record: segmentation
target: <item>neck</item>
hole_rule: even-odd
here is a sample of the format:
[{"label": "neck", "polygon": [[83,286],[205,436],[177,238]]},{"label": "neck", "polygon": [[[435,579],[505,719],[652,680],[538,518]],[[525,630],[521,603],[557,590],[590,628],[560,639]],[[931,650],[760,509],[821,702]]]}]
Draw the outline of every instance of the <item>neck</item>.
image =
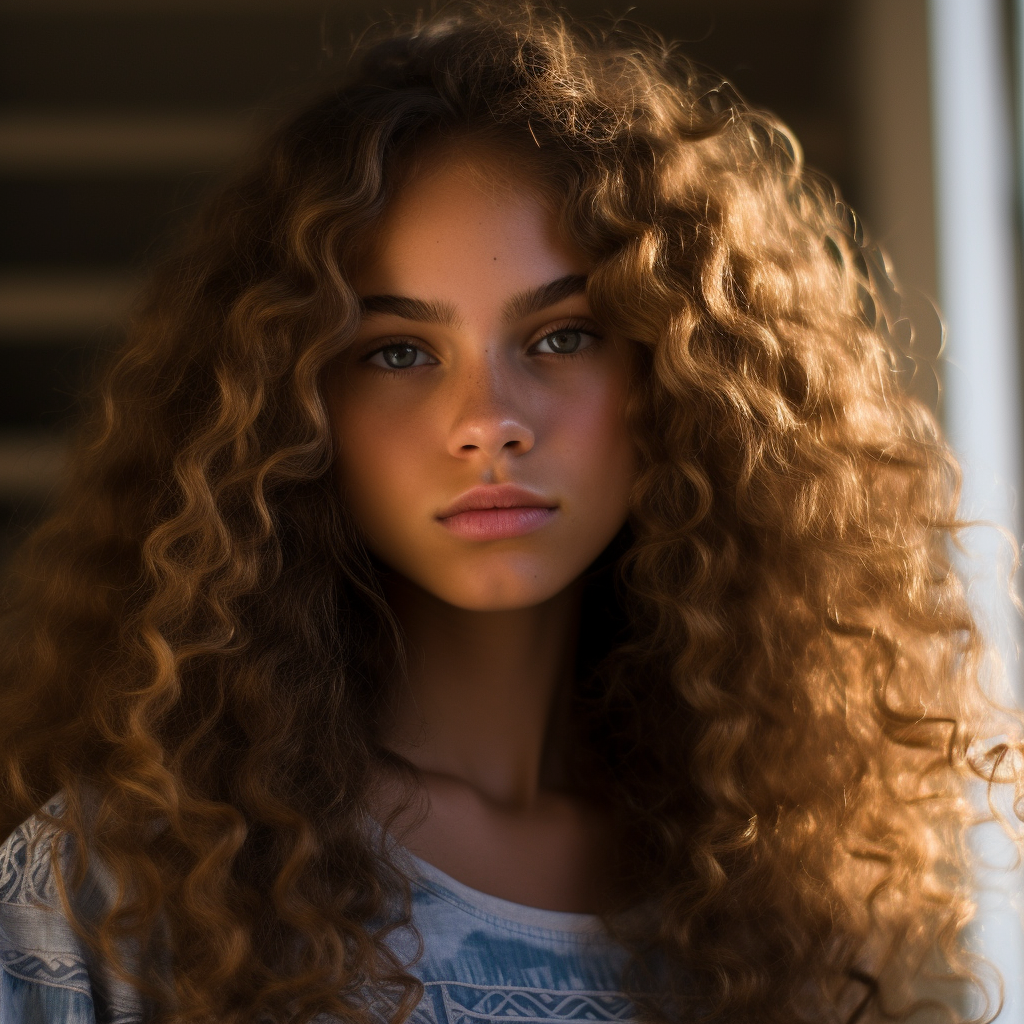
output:
[{"label": "neck", "polygon": [[540,794],[558,698],[566,691],[573,668],[581,591],[575,585],[536,607],[499,611],[470,611],[446,604],[409,582],[397,577],[388,583],[388,598],[405,634],[408,647],[406,677],[400,682],[392,720],[384,738],[386,745],[423,771],[454,778],[473,786],[484,798],[506,808],[529,809]]}]

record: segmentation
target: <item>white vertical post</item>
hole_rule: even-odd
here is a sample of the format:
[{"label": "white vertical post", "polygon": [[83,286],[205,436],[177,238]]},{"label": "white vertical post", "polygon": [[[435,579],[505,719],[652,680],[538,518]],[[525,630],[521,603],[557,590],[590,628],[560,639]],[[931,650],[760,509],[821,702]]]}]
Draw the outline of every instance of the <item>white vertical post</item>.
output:
[{"label": "white vertical post", "polygon": [[[944,375],[947,434],[965,469],[961,516],[990,520],[1019,534],[1017,498],[1021,491],[1021,428],[1016,311],[1014,167],[1007,71],[1003,57],[1000,0],[930,0],[931,65],[936,168],[940,298],[948,328]],[[972,938],[979,950],[1000,971],[1006,989],[1000,1024],[1024,1024],[1024,941],[1019,912],[1020,873],[984,867],[979,872],[979,914]],[[973,529],[967,538],[970,557],[963,563],[975,609],[1004,666],[1001,698],[1019,700],[1018,621],[1006,592],[1009,547],[993,529]],[[1013,848],[996,826],[985,826],[976,834],[974,848],[984,862],[1004,865],[1013,861]]]}]

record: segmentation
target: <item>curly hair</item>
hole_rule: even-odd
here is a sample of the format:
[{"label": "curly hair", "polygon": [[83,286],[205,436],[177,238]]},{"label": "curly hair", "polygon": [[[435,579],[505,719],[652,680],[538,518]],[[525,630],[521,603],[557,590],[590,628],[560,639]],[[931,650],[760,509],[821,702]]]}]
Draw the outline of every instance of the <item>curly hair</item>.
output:
[{"label": "curly hair", "polygon": [[[79,856],[64,881],[71,893],[94,857],[116,878],[119,900],[101,920],[75,923],[93,947],[153,1000],[160,1021],[307,1021],[322,1011],[354,1024],[372,1019],[368,991],[395,991],[394,1020],[406,1019],[421,991],[387,947],[388,923],[408,913],[408,887],[374,831],[368,792],[387,753],[376,737],[403,640],[333,477],[331,428],[321,393],[322,372],[353,336],[361,312],[349,276],[421,147],[483,140],[516,151],[591,266],[586,292],[598,319],[631,342],[637,366],[627,415],[642,461],[629,519],[592,610],[613,622],[581,662],[576,698],[590,777],[624,822],[623,892],[654,907],[656,926],[610,912],[607,925],[633,952],[626,983],[647,1019],[782,1022],[905,1018],[944,999],[922,996],[922,977],[949,985],[948,1016],[976,970],[961,941],[972,912],[967,844],[971,779],[997,775],[972,761],[972,745],[997,731],[979,680],[986,650],[952,562],[960,473],[931,412],[907,393],[898,295],[883,257],[827,180],[808,171],[789,130],[660,40],[635,28],[587,29],[545,9],[469,6],[364,44],[346,79],[273,133],[247,169],[212,198],[177,250],[158,267],[81,428],[57,506],[22,548],[10,573],[0,652],[0,803],[9,829],[60,791],[64,809],[54,820]],[[123,959],[126,941],[151,954],[137,970]]]}]

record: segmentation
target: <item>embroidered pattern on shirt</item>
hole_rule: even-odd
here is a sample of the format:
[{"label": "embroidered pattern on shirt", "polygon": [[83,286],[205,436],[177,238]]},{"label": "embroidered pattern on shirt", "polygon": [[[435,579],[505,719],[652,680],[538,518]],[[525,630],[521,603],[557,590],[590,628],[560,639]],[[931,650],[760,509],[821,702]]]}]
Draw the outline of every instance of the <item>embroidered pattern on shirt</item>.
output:
[{"label": "embroidered pattern on shirt", "polygon": [[12,950],[0,949],[0,967],[12,975],[24,980],[47,985],[51,987],[70,989],[91,997],[92,993],[90,977],[86,966],[80,958],[71,953],[53,953],[43,956],[36,953],[22,953]]},{"label": "embroidered pattern on shirt", "polygon": [[448,1021],[452,1024],[463,1022],[516,1020],[521,1022],[574,1021],[627,1021],[632,1018],[633,1004],[624,994],[616,992],[573,991],[519,987],[493,987],[452,983],[427,983],[428,989],[436,985],[441,989]]},{"label": "embroidered pattern on shirt", "polygon": [[[37,838],[43,834],[45,823],[33,817],[19,827],[0,848],[0,903],[27,905],[48,902],[44,895],[51,889],[51,863],[48,843],[44,838],[36,842]],[[29,862],[29,846],[35,841],[35,855]]]}]

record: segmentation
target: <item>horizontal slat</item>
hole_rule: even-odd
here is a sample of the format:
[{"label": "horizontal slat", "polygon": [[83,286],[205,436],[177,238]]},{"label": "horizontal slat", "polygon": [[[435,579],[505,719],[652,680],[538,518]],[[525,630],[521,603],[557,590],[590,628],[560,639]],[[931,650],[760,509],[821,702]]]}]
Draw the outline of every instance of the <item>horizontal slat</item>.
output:
[{"label": "horizontal slat", "polygon": [[5,205],[0,232],[0,275],[6,272],[117,274],[160,256],[175,236],[175,230],[194,215],[209,184],[208,174],[116,174],[61,176],[13,173],[0,175],[0,189]]},{"label": "horizontal slat", "polygon": [[137,289],[137,283],[130,278],[116,275],[57,275],[5,274],[0,277],[0,335],[45,339],[64,337],[70,334],[87,334],[118,323],[124,318]]},{"label": "horizontal slat", "polygon": [[218,170],[244,152],[254,128],[244,117],[212,116],[121,116],[110,114],[91,114],[87,116],[65,116],[25,113],[0,115],[0,173],[63,175],[78,173],[200,172]]},{"label": "horizontal slat", "polygon": [[19,500],[45,501],[59,482],[64,468],[66,453],[66,442],[62,436],[46,433],[17,433],[1,432],[0,437],[0,501],[15,502]]}]

